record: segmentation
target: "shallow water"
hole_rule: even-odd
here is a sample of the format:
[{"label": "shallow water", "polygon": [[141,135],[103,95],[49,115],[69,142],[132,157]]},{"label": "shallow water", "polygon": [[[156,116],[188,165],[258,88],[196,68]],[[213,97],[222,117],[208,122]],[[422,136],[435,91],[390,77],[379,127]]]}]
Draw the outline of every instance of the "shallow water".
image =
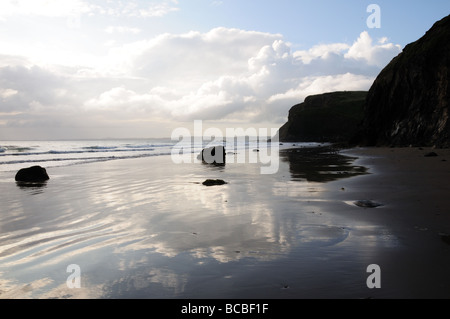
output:
[{"label": "shallow water", "polygon": [[[387,292],[375,292],[366,288],[367,266],[398,247],[399,241],[386,226],[367,221],[360,214],[361,210],[333,197],[334,190],[327,189],[330,167],[342,172],[342,157],[329,157],[327,178],[323,180],[301,178],[301,165],[290,156],[283,154],[278,173],[261,176],[258,164],[228,164],[224,167],[215,167],[199,163],[174,165],[168,155],[155,158],[131,159],[48,169],[51,179],[41,187],[21,187],[16,185],[11,174],[3,173],[0,177],[0,192],[3,198],[0,213],[0,298],[334,298],[338,297],[363,298]],[[77,264],[80,270],[80,288],[69,288],[67,266]],[[207,178],[226,180],[229,184],[210,187],[200,185]],[[334,178],[354,176],[350,174],[333,174]],[[344,166],[351,171],[351,160],[347,159]],[[335,213],[343,208],[348,214]],[[356,168],[357,176],[363,169]]]}]

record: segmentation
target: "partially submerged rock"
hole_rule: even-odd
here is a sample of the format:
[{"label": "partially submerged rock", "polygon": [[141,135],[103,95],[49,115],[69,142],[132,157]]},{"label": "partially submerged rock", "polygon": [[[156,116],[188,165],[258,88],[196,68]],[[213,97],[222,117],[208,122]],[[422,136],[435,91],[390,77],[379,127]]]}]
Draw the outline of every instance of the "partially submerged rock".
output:
[{"label": "partially submerged rock", "polygon": [[40,166],[32,166],[34,167],[24,168],[19,170],[15,176],[15,180],[18,182],[43,183],[42,182],[49,180],[49,177],[46,171],[46,169]]},{"label": "partially submerged rock", "polygon": [[214,146],[212,147],[206,148],[201,151],[197,158],[203,162],[203,163],[221,165],[225,165],[226,157],[226,151],[224,146]]},{"label": "partially submerged rock", "polygon": [[384,206],[382,204],[369,200],[357,200],[359,201],[355,201],[354,204],[359,207],[368,208],[375,208],[380,206]]},{"label": "partially submerged rock", "polygon": [[220,179],[212,180],[214,179],[208,179],[202,183],[203,185],[208,186],[218,186],[227,184],[228,183]]}]

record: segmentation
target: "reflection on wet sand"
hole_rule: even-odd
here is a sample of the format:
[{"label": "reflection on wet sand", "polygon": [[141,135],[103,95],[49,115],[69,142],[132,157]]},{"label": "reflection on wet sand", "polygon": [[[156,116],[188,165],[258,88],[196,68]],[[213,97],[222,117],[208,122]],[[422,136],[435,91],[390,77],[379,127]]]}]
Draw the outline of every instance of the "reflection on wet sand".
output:
[{"label": "reflection on wet sand", "polygon": [[16,181],[16,184],[19,188],[30,192],[31,195],[34,195],[41,194],[47,186],[47,181],[37,182],[28,182]]},{"label": "reflection on wet sand", "polygon": [[[119,161],[101,165],[89,165],[71,168],[72,177],[68,179],[55,177],[39,196],[28,197],[21,191],[6,203],[8,211],[17,215],[14,221],[0,215],[0,225],[4,231],[0,248],[0,272],[2,279],[22,288],[28,282],[45,282],[33,291],[27,292],[30,297],[88,298],[235,297],[280,297],[280,277],[288,276],[291,288],[300,277],[318,269],[330,270],[330,265],[322,261],[345,257],[353,261],[355,266],[373,256],[378,248],[388,244],[378,236],[386,231],[360,221],[349,220],[332,213],[323,182],[339,177],[353,175],[335,174],[339,170],[360,174],[365,171],[361,168],[352,168],[350,159],[333,156],[326,160],[320,154],[314,154],[315,160],[299,162],[296,153],[286,153],[278,174],[261,175],[258,165],[236,164],[212,168],[201,163],[177,165],[158,158],[152,161],[136,160],[134,165]],[[82,291],[72,291],[65,286],[67,264],[79,264],[82,271]],[[224,178],[229,184],[208,188],[200,183],[207,178]],[[369,231],[373,238],[369,241],[357,240],[362,228]],[[343,266],[333,265],[348,277],[347,259]],[[316,282],[322,283],[321,274],[313,275]],[[30,233],[26,229],[35,229],[30,239]],[[293,175],[287,181],[285,175]]]},{"label": "reflection on wet sand", "polygon": [[365,174],[367,173],[367,169],[363,167],[353,165],[355,158],[342,155],[335,151],[332,147],[324,146],[325,147],[305,148],[298,148],[285,150],[280,152],[280,156],[283,161],[288,162],[291,175],[293,180],[304,180],[314,182],[327,182],[336,180]]}]

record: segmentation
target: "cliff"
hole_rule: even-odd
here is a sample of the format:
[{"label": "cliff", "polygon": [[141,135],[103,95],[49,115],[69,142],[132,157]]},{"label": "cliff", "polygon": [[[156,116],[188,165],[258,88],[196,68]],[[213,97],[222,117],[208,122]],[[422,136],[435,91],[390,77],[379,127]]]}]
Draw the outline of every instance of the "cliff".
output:
[{"label": "cliff", "polygon": [[288,122],[279,129],[279,139],[283,142],[338,142],[347,141],[354,136],[363,117],[364,103],[366,98],[367,92],[358,91],[354,92],[350,91],[346,92],[335,92],[316,95],[308,96],[303,103],[293,106],[289,112]]},{"label": "cliff", "polygon": [[403,51],[388,64],[378,76],[368,92],[361,129],[353,141],[367,145],[379,145],[402,146],[410,145],[425,146],[450,147],[450,132],[449,111],[450,89],[449,83],[450,77],[449,69],[450,65],[450,16],[435,23],[431,29],[419,40],[406,46]]}]

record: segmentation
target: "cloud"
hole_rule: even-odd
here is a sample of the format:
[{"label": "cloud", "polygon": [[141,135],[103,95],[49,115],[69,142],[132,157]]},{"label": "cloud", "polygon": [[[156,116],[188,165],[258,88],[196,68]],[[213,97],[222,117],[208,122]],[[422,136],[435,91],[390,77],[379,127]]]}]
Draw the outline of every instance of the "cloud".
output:
[{"label": "cloud", "polygon": [[93,11],[92,10],[96,7],[81,0],[66,0],[62,1],[58,0],[5,0],[0,2],[0,16],[5,17],[17,15],[32,15],[48,17],[65,17],[82,14],[86,14]]},{"label": "cloud", "polygon": [[323,44],[315,46],[308,50],[293,52],[294,57],[302,62],[308,70],[308,73],[314,72],[319,73],[326,73],[338,71],[340,73],[350,71],[353,73],[360,73],[371,74],[378,73],[380,69],[387,65],[391,59],[400,53],[402,49],[400,45],[396,45],[392,43],[387,43],[388,39],[384,38],[380,39],[377,45],[372,43],[374,42],[366,30],[360,34],[358,39],[351,45],[345,43]]},{"label": "cloud", "polygon": [[340,55],[351,47],[347,44],[343,43],[336,43],[334,44],[323,44],[317,45],[308,50],[298,51],[293,53],[294,57],[301,60],[305,64],[310,64],[313,60],[318,59],[327,59],[331,55],[335,54],[336,55]]},{"label": "cloud", "polygon": [[106,56],[98,59],[99,64],[58,67],[47,65],[29,65],[28,59],[15,59],[10,56],[0,56],[0,114],[11,114],[0,125],[0,130],[8,126],[33,122],[37,125],[44,126],[51,122],[69,126],[84,126],[90,123],[97,126],[126,125],[131,131],[135,122],[164,122],[166,136],[170,135],[170,123],[189,121],[196,119],[232,122],[266,123],[283,124],[291,106],[300,102],[308,95],[338,90],[367,90],[381,69],[401,50],[400,46],[390,43],[385,39],[375,42],[365,31],[351,44],[341,43],[321,44],[304,51],[293,51],[291,45],[283,39],[283,35],[226,28],[216,28],[206,32],[189,32],[181,34],[162,34],[153,38],[134,42],[110,49]]},{"label": "cloud", "polygon": [[146,1],[106,1],[93,3],[86,0],[2,0],[0,3],[0,18],[2,18],[18,15],[54,17],[69,17],[98,14],[102,15],[120,17],[162,17],[172,12],[179,10],[177,0],[173,0],[153,1],[149,3]]},{"label": "cloud", "polygon": [[0,97],[3,99],[7,99],[17,94],[18,92],[17,90],[11,89],[5,88],[7,89],[0,89]]},{"label": "cloud", "polygon": [[372,43],[373,41],[368,32],[364,30],[360,35],[358,39],[349,49],[345,55],[346,58],[350,59],[354,59],[359,61],[363,61],[370,65],[373,65],[379,67],[384,67],[394,55],[401,52],[401,46],[390,43],[385,43],[389,40],[385,38],[380,39],[379,44],[374,46]]},{"label": "cloud", "polygon": [[178,1],[174,0],[170,1],[167,1],[157,2],[149,5],[147,8],[141,9],[138,11],[140,16],[145,17],[161,17],[166,15],[170,13],[171,12],[177,11],[180,9],[179,8],[175,6],[178,4]]},{"label": "cloud", "polygon": [[142,30],[138,28],[129,27],[125,26],[108,26],[105,30],[106,33],[112,34],[116,33],[123,34],[131,33],[132,34],[139,34]]},{"label": "cloud", "polygon": [[209,4],[214,7],[218,7],[222,5],[223,5],[223,1],[218,0],[214,0]]},{"label": "cloud", "polygon": [[162,17],[172,12],[179,11],[178,2],[177,0],[143,1],[139,1],[132,0],[128,1],[109,1],[100,5],[96,7],[98,13],[102,15],[117,17],[140,17],[145,18]]},{"label": "cloud", "polygon": [[64,83],[60,77],[37,66],[29,68],[22,66],[9,66],[0,68],[0,86],[3,93],[2,95],[3,99],[0,105],[0,112],[13,111],[22,111],[31,109],[34,104],[46,105],[50,106],[58,104],[59,95],[59,90],[64,89]]}]

